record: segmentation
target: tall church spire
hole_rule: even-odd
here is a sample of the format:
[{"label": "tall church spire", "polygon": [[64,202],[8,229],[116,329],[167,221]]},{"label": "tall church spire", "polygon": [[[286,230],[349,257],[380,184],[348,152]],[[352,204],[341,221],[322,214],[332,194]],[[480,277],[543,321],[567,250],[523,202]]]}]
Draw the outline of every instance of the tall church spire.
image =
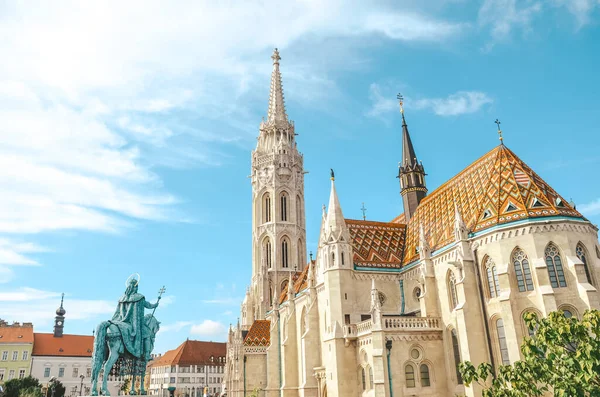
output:
[{"label": "tall church spire", "polygon": [[281,59],[277,48],[275,48],[272,56],[273,62],[273,69],[271,77],[270,95],[267,119],[267,124],[276,124],[280,122],[288,123],[287,113],[286,115],[281,74],[279,67],[279,62]]},{"label": "tall church spire", "polygon": [[425,172],[422,163],[418,162],[416,155],[408,129],[404,114],[403,103],[403,99],[402,95],[398,94],[398,98],[400,105],[400,111],[402,115],[402,160],[399,164],[399,174],[401,193],[403,199],[404,211],[406,222],[408,222],[413,215],[422,199],[426,196],[427,190],[425,182]]},{"label": "tall church spire", "polygon": [[62,337],[63,335],[64,324],[65,316],[66,312],[63,306],[64,298],[64,292],[61,297],[61,301],[60,306],[56,311],[55,323],[54,328],[54,337]]},{"label": "tall church spire", "polygon": [[264,153],[276,151],[277,152],[296,148],[294,123],[290,122],[286,113],[280,65],[281,58],[276,47],[272,55],[273,65],[273,71],[272,71],[267,119],[260,124],[260,133],[258,138],[257,151]]}]

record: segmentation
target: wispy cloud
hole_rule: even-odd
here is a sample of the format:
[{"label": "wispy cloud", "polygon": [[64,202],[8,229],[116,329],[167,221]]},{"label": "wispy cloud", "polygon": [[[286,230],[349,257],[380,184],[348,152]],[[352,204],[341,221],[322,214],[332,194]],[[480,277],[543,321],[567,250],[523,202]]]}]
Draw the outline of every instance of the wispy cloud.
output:
[{"label": "wispy cloud", "polygon": [[417,109],[431,109],[436,115],[443,116],[452,116],[464,114],[474,113],[480,110],[484,105],[492,103],[493,101],[488,95],[482,92],[474,91],[461,91],[444,98],[428,98],[416,100],[414,106]]},{"label": "wispy cloud", "polygon": [[[436,115],[443,116],[453,116],[478,112],[486,105],[492,103],[494,100],[485,93],[477,91],[460,91],[445,98],[405,98],[405,107],[419,110],[422,109],[433,111]],[[393,94],[391,89],[384,89],[378,84],[374,83],[370,85],[369,94],[369,98],[371,102],[371,106],[367,112],[367,116],[377,117],[392,111],[397,111],[399,105]],[[385,96],[382,92],[382,90],[390,94]]]},{"label": "wispy cloud", "polygon": [[532,22],[535,16],[541,12],[542,8],[542,3],[538,1],[496,0],[485,0],[480,9],[478,15],[478,23],[481,28],[489,29],[492,40],[485,46],[484,50],[490,50],[498,42],[504,41],[510,38],[512,33],[515,29],[519,29],[521,32],[526,33],[530,31]]},{"label": "wispy cloud", "polygon": [[577,207],[577,208],[582,214],[590,216],[593,215],[599,215],[600,213],[600,198],[585,204],[583,204]]},{"label": "wispy cloud", "polygon": [[580,28],[590,23],[592,14],[596,8],[600,8],[600,0],[552,0],[554,6],[565,7],[575,18],[577,23],[577,27]]},{"label": "wispy cloud", "polygon": [[[256,120],[253,107],[259,80],[263,87],[270,71],[268,55],[275,43],[284,49],[305,36],[354,38],[367,35],[394,40],[438,43],[457,37],[465,25],[414,11],[399,11],[386,6],[360,3],[304,1],[290,2],[283,8],[275,1],[241,3],[233,9],[211,2],[175,1],[167,3],[132,1],[125,4],[114,1],[98,3],[69,1],[51,5],[44,2],[4,4],[2,10],[0,53],[12,62],[0,62],[0,142],[0,184],[4,188],[0,200],[0,233],[33,235],[61,230],[120,232],[141,220],[168,222],[188,220],[176,210],[179,199],[165,189],[154,167],[218,166],[228,159],[227,146],[251,141],[247,120]],[[294,88],[294,96],[306,107],[324,100],[321,92],[338,93],[335,81],[328,74],[327,66],[318,74],[311,63],[288,69],[285,83]],[[13,271],[6,265],[38,263],[18,246],[6,245],[0,248],[0,281],[7,281]]]},{"label": "wispy cloud", "polygon": [[[16,290],[0,292],[0,311],[2,318],[9,321],[32,322],[37,325],[41,326],[50,324],[54,317],[60,293],[24,287]],[[75,298],[69,298],[68,311],[69,320],[80,320],[94,318],[97,316],[111,314],[114,312],[114,302],[99,300],[89,300],[79,299]]]},{"label": "wispy cloud", "polygon": [[226,336],[227,329],[225,325],[217,321],[209,320],[205,320],[198,324],[193,324],[190,330],[190,333],[205,338],[215,338],[221,340],[225,340]]},{"label": "wispy cloud", "polygon": [[189,327],[194,323],[190,321],[177,321],[176,323],[170,324],[164,324],[166,325],[161,324],[159,331],[160,334],[164,333],[173,332],[178,332],[184,329],[185,328]]}]

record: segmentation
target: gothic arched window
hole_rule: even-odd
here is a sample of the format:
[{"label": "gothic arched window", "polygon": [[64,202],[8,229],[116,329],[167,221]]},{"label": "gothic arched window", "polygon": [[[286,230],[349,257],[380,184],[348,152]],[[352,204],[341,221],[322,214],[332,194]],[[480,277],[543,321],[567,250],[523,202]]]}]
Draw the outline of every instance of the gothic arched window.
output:
[{"label": "gothic arched window", "polygon": [[306,307],[304,307],[302,311],[301,318],[301,336],[303,336],[308,328],[308,320],[306,311]]},{"label": "gothic arched window", "polygon": [[491,258],[488,255],[484,261],[485,273],[487,276],[488,290],[491,298],[499,297],[500,292],[500,288],[496,265]]},{"label": "gothic arched window", "polygon": [[510,361],[509,357],[507,344],[503,322],[501,318],[496,321],[496,327],[499,346],[501,359],[503,365],[510,365]]},{"label": "gothic arched window", "polygon": [[450,305],[451,309],[457,308],[458,304],[458,298],[456,286],[456,281],[454,273],[450,270],[448,277],[448,289]]},{"label": "gothic arched window", "polygon": [[289,255],[288,257],[289,249],[289,242],[287,238],[283,238],[281,242],[281,263],[283,268],[288,268],[289,266]]},{"label": "gothic arched window", "polygon": [[564,273],[562,263],[558,249],[555,244],[549,243],[545,250],[545,258],[548,272],[551,284],[553,288],[566,287],[566,282]]},{"label": "gothic arched window", "polygon": [[297,195],[296,200],[296,224],[300,226],[302,225],[302,218],[301,213],[302,213],[301,209],[302,209],[301,199],[299,195]]},{"label": "gothic arched window", "polygon": [[288,219],[288,195],[286,192],[282,192],[280,196],[280,203],[281,221],[287,221]]},{"label": "gothic arched window", "polygon": [[372,367],[368,366],[369,378],[369,389],[373,389],[373,371]]},{"label": "gothic arched window", "polygon": [[431,385],[430,378],[429,368],[427,364],[421,364],[420,369],[420,374],[421,386],[424,387],[428,387]]},{"label": "gothic arched window", "polygon": [[345,253],[343,252],[341,252],[341,265],[345,265]]},{"label": "gothic arched window", "polygon": [[453,352],[455,364],[456,375],[458,384],[463,384],[463,380],[459,370],[459,363],[461,362],[460,349],[456,331],[455,329],[452,329],[451,334]]},{"label": "gothic arched window", "polygon": [[412,364],[407,364],[405,368],[405,375],[406,387],[409,388],[413,388],[416,386],[415,377],[415,372],[414,368]]},{"label": "gothic arched window", "polygon": [[303,246],[302,241],[303,240],[299,239],[297,245],[297,264],[296,264],[299,268],[297,269],[302,269],[302,268],[304,265],[302,251]]},{"label": "gothic arched window", "polygon": [[264,261],[267,267],[270,268],[272,267],[272,248],[271,243],[269,238],[268,237],[264,240],[263,247],[263,255]]},{"label": "gothic arched window", "polygon": [[332,252],[331,255],[331,262],[330,267],[336,266],[335,265],[335,252]]},{"label": "gothic arched window", "polygon": [[587,251],[581,242],[579,242],[576,247],[576,254],[579,259],[583,262],[585,272],[588,283],[592,284],[592,280],[590,272],[588,265],[588,258]]},{"label": "gothic arched window", "polygon": [[366,376],[365,369],[363,366],[361,369],[361,370],[362,390],[365,391],[366,389]]},{"label": "gothic arched window", "polygon": [[265,193],[263,197],[263,222],[270,222],[271,220],[271,198],[269,193]]},{"label": "gothic arched window", "polygon": [[520,248],[516,248],[513,252],[512,257],[512,261],[514,266],[515,274],[518,286],[520,292],[533,291],[534,289],[528,258],[524,251]]}]

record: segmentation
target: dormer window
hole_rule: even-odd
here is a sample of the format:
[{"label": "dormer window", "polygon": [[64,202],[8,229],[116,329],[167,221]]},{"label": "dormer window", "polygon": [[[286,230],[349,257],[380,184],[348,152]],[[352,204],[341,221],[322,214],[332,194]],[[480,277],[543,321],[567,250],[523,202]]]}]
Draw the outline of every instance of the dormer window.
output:
[{"label": "dormer window", "polygon": [[486,219],[492,216],[492,214],[490,210],[488,209],[487,208],[484,212],[483,217],[483,219]]}]

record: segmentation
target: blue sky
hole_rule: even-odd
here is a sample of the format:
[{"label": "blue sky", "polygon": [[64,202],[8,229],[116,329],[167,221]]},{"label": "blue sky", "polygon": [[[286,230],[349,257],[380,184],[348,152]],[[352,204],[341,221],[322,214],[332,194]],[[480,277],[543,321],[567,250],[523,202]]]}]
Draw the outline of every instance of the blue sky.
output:
[{"label": "blue sky", "polygon": [[600,166],[598,53],[600,4],[597,0],[483,0],[448,0],[368,2],[306,1],[296,2],[184,2],[21,2],[0,4],[0,235],[0,317],[12,321],[34,321],[37,331],[50,331],[61,293],[65,292],[66,333],[90,333],[98,322],[110,316],[131,272],[141,273],[141,291],[152,301],[163,284],[168,291],[157,315],[163,326],[156,343],[157,352],[173,348],[186,338],[224,340],[228,323],[235,323],[250,274],[251,216],[250,156],[262,117],[266,114],[273,46],[279,47],[288,115],[294,120],[308,175],[305,184],[308,249],[315,252],[322,204],[329,198],[329,167],[336,170],[336,184],[345,216],[358,219],[364,201],[369,219],[388,221],[402,211],[396,168],[401,155],[400,124],[395,94],[404,93],[406,116],[417,153],[426,168],[428,188],[435,188],[499,143],[493,121],[501,118],[506,144],[566,198],[571,198],[593,223],[600,221],[600,187],[596,171]]}]

